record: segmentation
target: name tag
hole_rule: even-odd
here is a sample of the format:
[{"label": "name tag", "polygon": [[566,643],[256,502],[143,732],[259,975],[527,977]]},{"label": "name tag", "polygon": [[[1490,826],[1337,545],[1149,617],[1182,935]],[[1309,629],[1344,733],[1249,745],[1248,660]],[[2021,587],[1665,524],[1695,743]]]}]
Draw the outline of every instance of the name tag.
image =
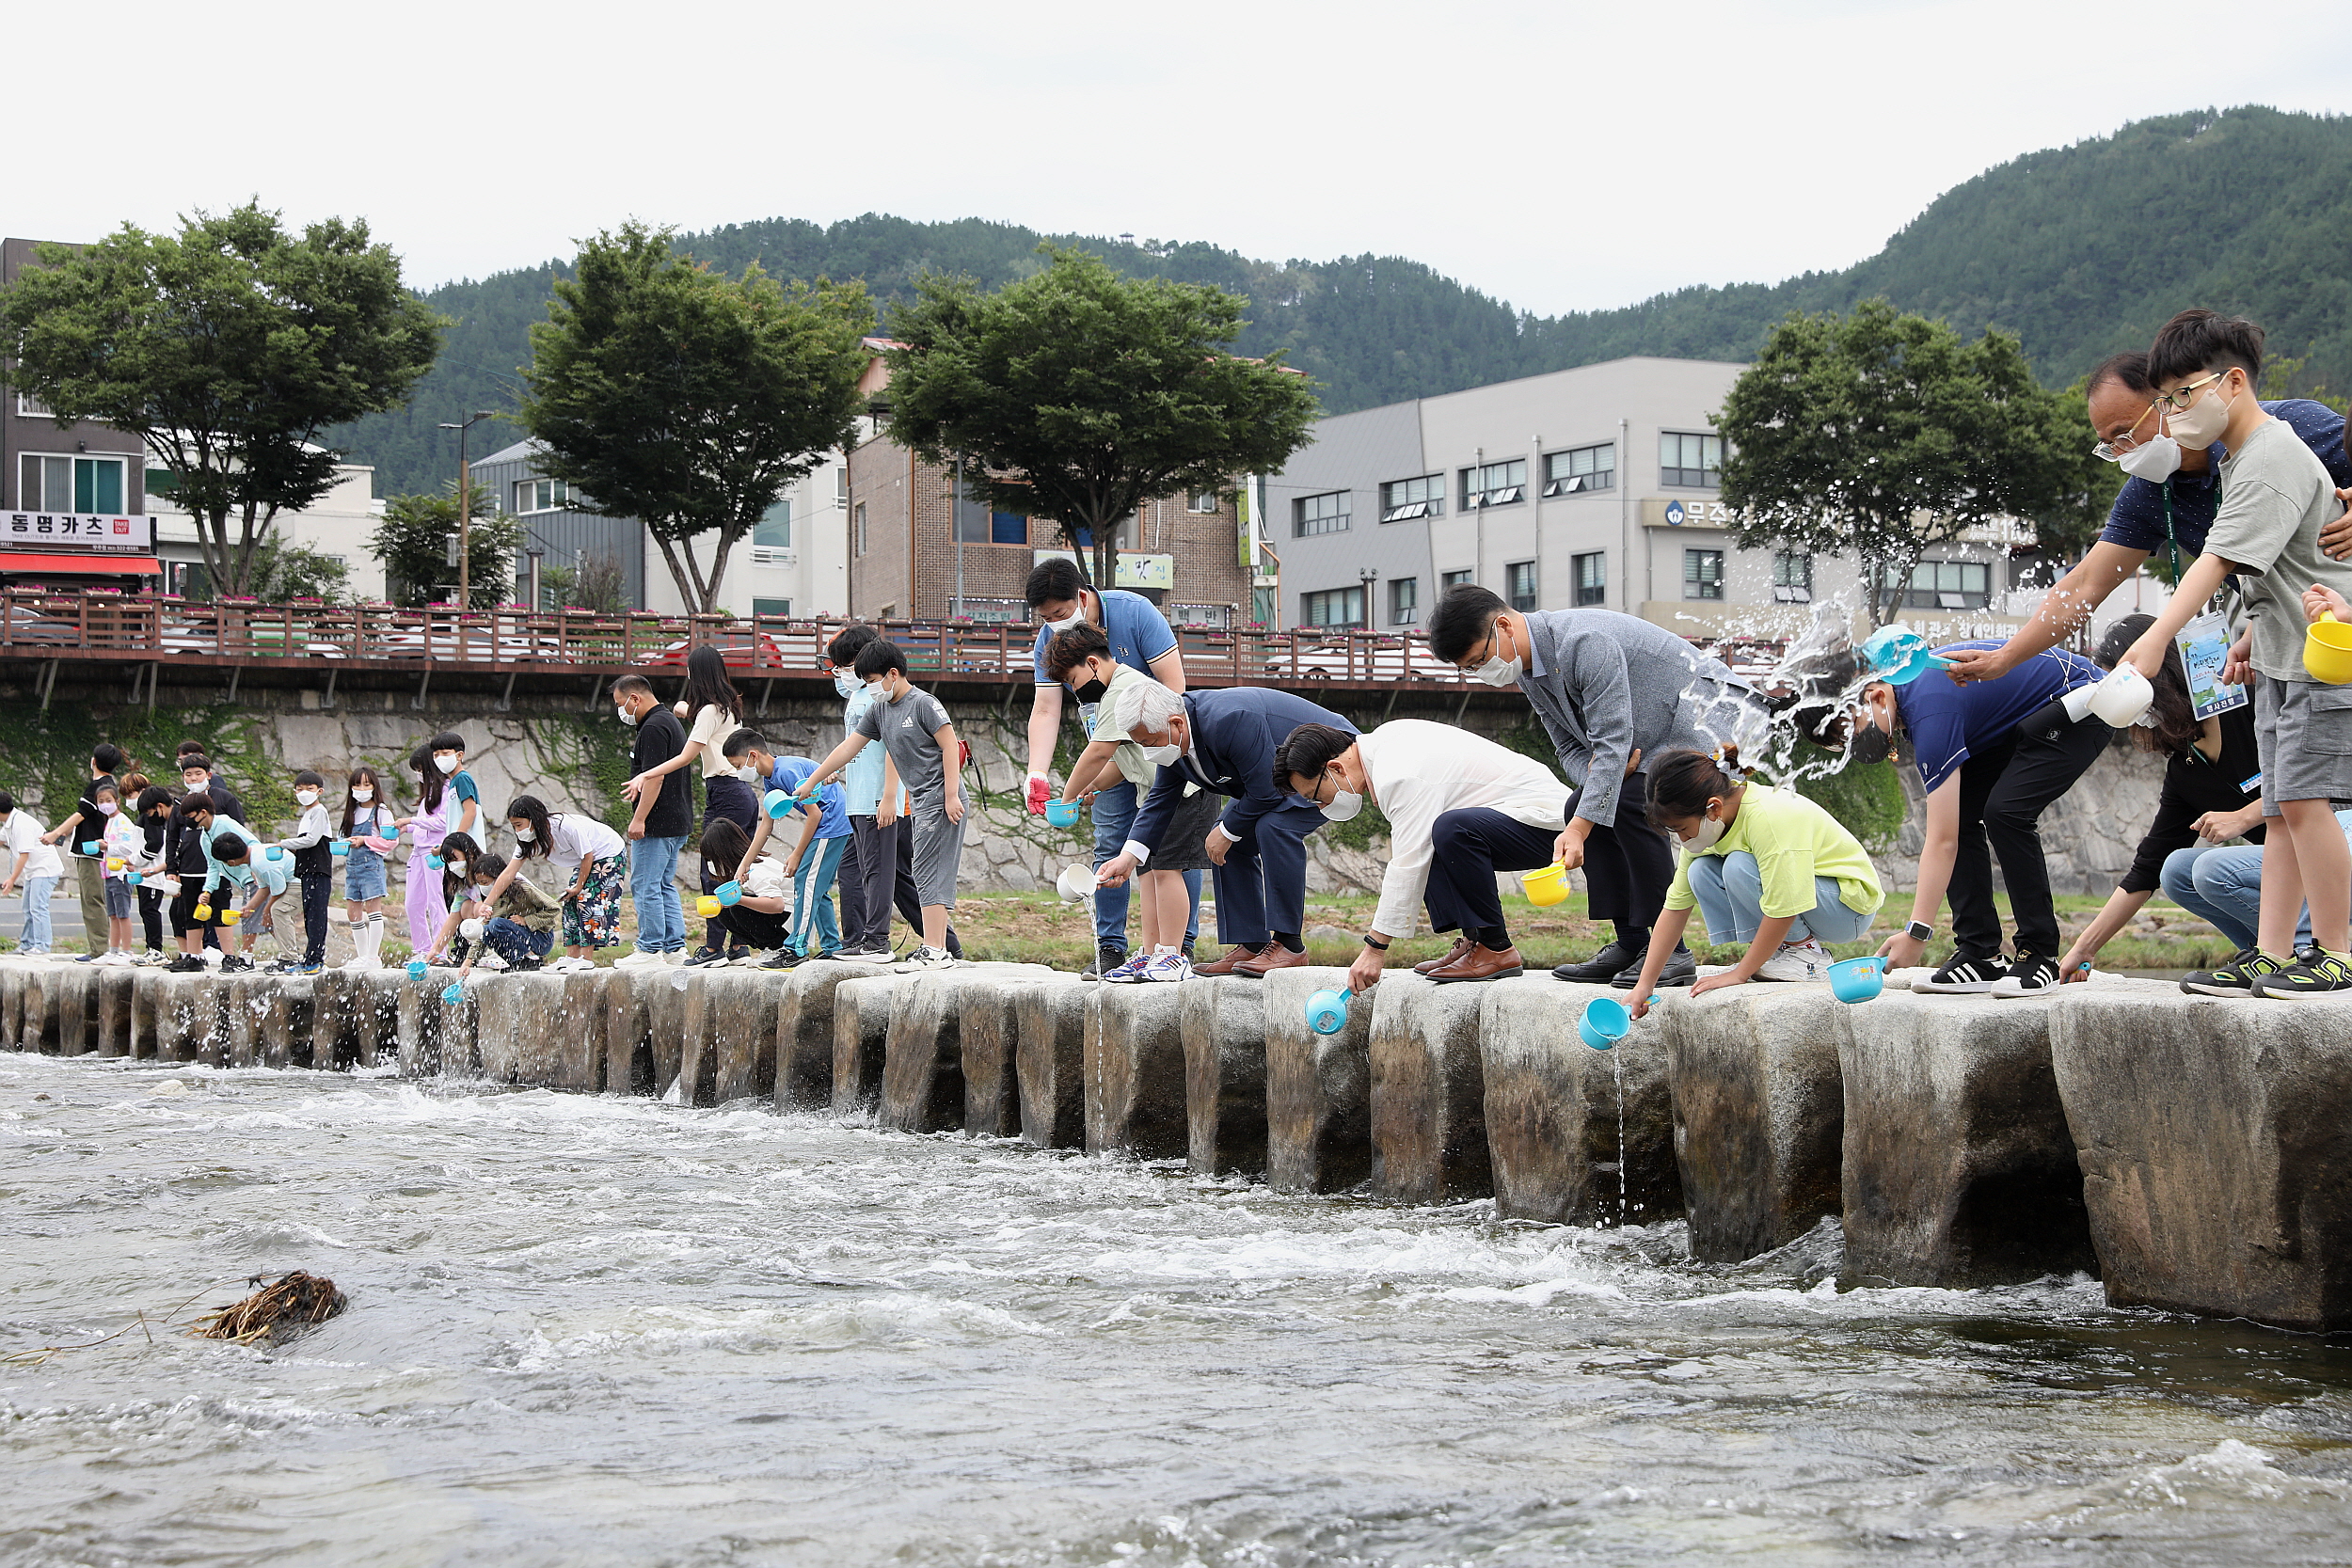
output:
[{"label": "name tag", "polygon": [[2242,782],[2239,787],[2242,793],[2250,795],[2259,793],[2265,776],[2259,771]]}]

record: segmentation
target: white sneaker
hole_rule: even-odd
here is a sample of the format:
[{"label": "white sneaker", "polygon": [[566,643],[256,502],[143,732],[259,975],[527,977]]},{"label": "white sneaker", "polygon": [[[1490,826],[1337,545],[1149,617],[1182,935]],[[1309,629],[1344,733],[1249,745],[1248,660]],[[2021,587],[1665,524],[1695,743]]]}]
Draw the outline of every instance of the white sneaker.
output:
[{"label": "white sneaker", "polygon": [[1140,978],[1147,983],[1180,982],[1193,977],[1191,961],[1181,953],[1154,956],[1146,961]]},{"label": "white sneaker", "polygon": [[1756,976],[1759,980],[1793,982],[1806,982],[1826,979],[1828,967],[1833,960],[1832,957],[1818,940],[1809,938],[1800,942],[1782,944],[1775,953],[1759,967]]},{"label": "white sneaker", "polygon": [[730,967],[757,968],[777,957],[782,950],[761,950],[754,949],[743,955],[724,961]]},{"label": "white sneaker", "polygon": [[615,961],[615,969],[636,969],[660,966],[666,963],[664,955],[650,950],[635,949]]},{"label": "white sneaker", "polygon": [[894,973],[910,973],[954,968],[958,962],[945,950],[925,945],[919,947],[905,959],[891,966]]},{"label": "white sneaker", "polygon": [[380,971],[383,967],[382,960],[377,957],[367,954],[356,954],[340,967],[346,972],[364,972]]},{"label": "white sneaker", "polygon": [[496,953],[485,953],[476,961],[475,968],[481,971],[495,973],[504,971],[509,968],[508,962]]}]

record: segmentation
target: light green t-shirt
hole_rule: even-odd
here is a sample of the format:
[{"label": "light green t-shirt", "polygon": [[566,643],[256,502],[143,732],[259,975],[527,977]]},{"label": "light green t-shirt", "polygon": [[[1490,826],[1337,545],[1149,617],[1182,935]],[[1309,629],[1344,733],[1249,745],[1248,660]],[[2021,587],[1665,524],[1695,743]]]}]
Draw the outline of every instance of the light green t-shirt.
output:
[{"label": "light green t-shirt", "polygon": [[[1840,901],[1855,912],[1873,913],[1884,903],[1884,895],[1865,847],[1818,802],[1795,793],[1751,783],[1743,791],[1736,816],[1719,841],[1702,853],[1719,857],[1744,850],[1757,861],[1762,885],[1762,913],[1765,918],[1803,915],[1817,906],[1816,878],[1832,878],[1838,882]],[[1663,902],[1666,910],[1689,910],[1695,904],[1687,875],[1693,852],[1684,848],[1678,855],[1676,876]]]},{"label": "light green t-shirt", "polygon": [[1088,736],[1090,741],[1116,740],[1120,743],[1113,758],[1123,779],[1136,786],[1139,798],[1151,789],[1158,768],[1147,759],[1142,749],[1115,728],[1114,717],[1120,694],[1127,687],[1152,678],[1122,663],[1108,684],[1102,701],[1095,705],[1092,727]]},{"label": "light green t-shirt", "polygon": [[2254,429],[2244,443],[2220,465],[2220,502],[2203,548],[2237,566],[2252,630],[2250,662],[2263,675],[2283,681],[2310,681],[2301,660],[2307,624],[2301,603],[2303,593],[2316,582],[2352,598],[2352,563],[2330,561],[2319,547],[2319,531],[2342,514],[2328,469],[2287,422],[2272,417]]}]

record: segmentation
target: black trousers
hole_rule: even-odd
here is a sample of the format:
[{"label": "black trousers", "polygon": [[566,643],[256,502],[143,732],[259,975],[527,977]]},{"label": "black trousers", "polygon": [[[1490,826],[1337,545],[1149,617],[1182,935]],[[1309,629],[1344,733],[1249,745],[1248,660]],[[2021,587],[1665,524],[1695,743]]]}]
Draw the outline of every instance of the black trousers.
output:
[{"label": "black trousers", "polygon": [[314,875],[306,874],[298,877],[306,939],[305,963],[310,965],[323,965],[326,955],[328,916],[332,893],[332,873],[327,872]]},{"label": "black trousers", "polygon": [[[724,945],[771,952],[784,947],[789,935],[789,917],[786,914],[763,912],[739,905],[724,909],[708,923],[709,927],[725,932],[732,941]],[[722,944],[716,942],[710,942],[714,947]]]},{"label": "black trousers", "polygon": [[159,890],[143,885],[136,889],[137,902],[147,947],[151,952],[163,950],[163,896]]},{"label": "black trousers", "polygon": [[2068,721],[2059,704],[2054,703],[2030,716],[1993,749],[1973,752],[1962,768],[1958,848],[1948,891],[1957,957],[1988,959],[2001,952],[2002,937],[1993,881],[1993,856],[1997,856],[2014,918],[2017,954],[2057,958],[2063,950],[2037,822],[2043,809],[2072,789],[2116,733],[2095,717]]},{"label": "black trousers", "polygon": [[1495,880],[1495,872],[1528,870],[1551,863],[1559,829],[1530,826],[1489,808],[1464,808],[1439,814],[1433,826],[1433,861],[1424,896],[1431,929],[1439,933],[1459,929],[1470,933],[1505,924]]},{"label": "black trousers", "polygon": [[[1596,826],[1586,840],[1583,869],[1588,897],[1588,918],[1610,921],[1641,930],[1655,926],[1674,875],[1675,852],[1665,833],[1648,824],[1646,777],[1638,772],[1624,779],[1613,826]],[[1574,818],[1581,797],[1581,790],[1570,798],[1566,815]]]},{"label": "black trousers", "polygon": [[[917,934],[922,930],[921,903],[913,871],[913,837],[904,816],[898,818],[887,828],[879,827],[873,816],[851,816],[852,832],[836,875],[844,946],[854,950],[885,951],[890,947],[890,914],[893,908]],[[946,943],[950,954],[961,958],[962,949],[951,922]]]}]

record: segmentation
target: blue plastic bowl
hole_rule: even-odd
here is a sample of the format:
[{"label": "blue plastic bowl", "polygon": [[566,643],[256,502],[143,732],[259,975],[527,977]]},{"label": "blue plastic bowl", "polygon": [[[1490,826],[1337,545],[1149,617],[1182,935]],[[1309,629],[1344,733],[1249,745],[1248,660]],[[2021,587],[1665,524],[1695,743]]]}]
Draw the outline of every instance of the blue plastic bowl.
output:
[{"label": "blue plastic bowl", "polygon": [[266,858],[273,862],[282,860],[285,854],[285,849],[280,846],[273,845],[266,847]]},{"label": "blue plastic bowl", "polygon": [[463,1000],[463,991],[461,984],[453,982],[445,988],[440,994],[441,1000],[445,1005],[456,1005]]},{"label": "blue plastic bowl", "polygon": [[764,797],[763,804],[767,815],[772,819],[782,819],[794,809],[794,797],[788,792],[778,789],[771,789]]},{"label": "blue plastic bowl", "polygon": [[405,964],[405,972],[411,979],[422,979],[428,972],[428,965],[423,958],[413,958]]},{"label": "blue plastic bowl", "polygon": [[732,907],[739,903],[742,895],[742,889],[739,881],[731,879],[718,885],[714,890],[714,895],[722,906]]},{"label": "blue plastic bowl", "polygon": [[1596,998],[1589,1002],[1579,1021],[1579,1034],[1584,1044],[1597,1051],[1608,1051],[1630,1030],[1631,1016],[1623,1004],[1608,998]]},{"label": "blue plastic bowl", "polygon": [[423,858],[425,868],[429,870],[439,870],[443,868],[444,863],[441,857],[437,853],[427,852]]},{"label": "blue plastic bowl", "polygon": [[1883,975],[1887,961],[1883,957],[1868,956],[1840,960],[1831,965],[1828,972],[1834,994],[1841,1003],[1857,1004],[1876,998],[1884,989]]},{"label": "blue plastic bowl", "polygon": [[329,846],[331,858],[342,858],[347,856],[350,847],[349,841],[342,839],[330,840]]},{"label": "blue plastic bowl", "polygon": [[1326,989],[1314,992],[1306,1000],[1305,1016],[1309,1027],[1316,1034],[1327,1036],[1338,1033],[1346,1024],[1351,990],[1343,989]]},{"label": "blue plastic bowl", "polygon": [[134,871],[128,873],[126,879],[130,885],[138,886],[142,884],[143,879],[143,873]]},{"label": "blue plastic bowl", "polygon": [[1059,828],[1068,828],[1075,825],[1079,818],[1080,807],[1077,801],[1052,798],[1046,803],[1044,814],[1050,825]]}]

